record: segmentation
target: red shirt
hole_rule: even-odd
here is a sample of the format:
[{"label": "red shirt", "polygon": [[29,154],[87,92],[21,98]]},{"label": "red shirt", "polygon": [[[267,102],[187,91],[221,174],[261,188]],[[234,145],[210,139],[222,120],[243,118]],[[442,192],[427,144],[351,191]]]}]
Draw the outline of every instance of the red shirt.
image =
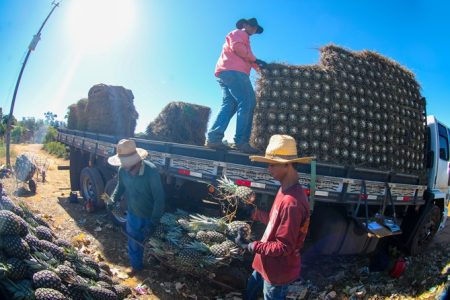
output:
[{"label": "red shirt", "polygon": [[253,215],[253,219],[267,224],[265,232],[261,240],[254,242],[254,251],[255,255],[252,267],[261,274],[266,281],[272,284],[287,284],[293,282],[300,276],[301,264],[300,250],[302,249],[308,229],[310,217],[309,203],[305,194],[300,184],[296,184],[283,191],[281,187],[277,194],[269,214],[257,209]]},{"label": "red shirt", "polygon": [[250,75],[250,71],[252,67],[256,69],[258,68],[256,64],[254,64],[256,58],[253,54],[250,45],[249,35],[245,31],[236,29],[227,35],[222,50],[221,54],[217,62],[215,70],[215,76],[218,76],[219,73],[223,71],[239,71]]}]

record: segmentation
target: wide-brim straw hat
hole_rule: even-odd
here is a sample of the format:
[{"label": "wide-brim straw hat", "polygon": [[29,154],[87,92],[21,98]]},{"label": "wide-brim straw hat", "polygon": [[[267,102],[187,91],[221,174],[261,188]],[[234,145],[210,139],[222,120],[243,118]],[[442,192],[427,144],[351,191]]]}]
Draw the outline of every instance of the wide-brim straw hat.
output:
[{"label": "wide-brim straw hat", "polygon": [[134,140],[123,139],[118,142],[117,147],[117,154],[108,158],[108,163],[113,166],[131,167],[135,165],[144,159],[148,156],[148,152],[144,149],[140,148],[137,148]]},{"label": "wide-brim straw hat", "polygon": [[288,135],[273,135],[270,139],[267,147],[265,152],[265,156],[250,156],[251,161],[262,162],[272,164],[295,163],[309,163],[315,157],[298,157],[297,151],[296,142],[294,138]]}]

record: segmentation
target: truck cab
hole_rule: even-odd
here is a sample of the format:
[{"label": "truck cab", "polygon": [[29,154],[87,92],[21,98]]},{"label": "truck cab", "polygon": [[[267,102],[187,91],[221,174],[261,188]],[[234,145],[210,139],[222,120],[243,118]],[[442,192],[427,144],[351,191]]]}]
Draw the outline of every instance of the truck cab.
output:
[{"label": "truck cab", "polygon": [[450,150],[449,145],[450,129],[432,115],[427,117],[428,134],[427,149],[428,190],[430,198],[435,200],[436,204],[441,207],[443,214],[441,221],[440,230],[444,227],[447,219],[450,190],[449,188],[450,182]]}]

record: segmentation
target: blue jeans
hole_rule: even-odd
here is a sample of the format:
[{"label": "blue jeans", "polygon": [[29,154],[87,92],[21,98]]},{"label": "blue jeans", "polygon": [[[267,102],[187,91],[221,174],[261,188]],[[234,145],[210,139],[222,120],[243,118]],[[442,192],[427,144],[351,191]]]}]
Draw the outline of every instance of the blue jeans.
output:
[{"label": "blue jeans", "polygon": [[144,219],[136,216],[129,211],[128,210],[127,217],[126,232],[131,238],[128,239],[128,253],[131,266],[134,270],[141,270],[143,267],[143,247],[135,241],[142,243],[146,237],[146,235],[151,229],[153,225],[152,221],[148,219]]},{"label": "blue jeans", "polygon": [[274,285],[264,280],[260,273],[254,271],[248,280],[247,287],[244,296],[244,300],[256,300],[259,292],[262,287],[265,300],[282,300],[286,299],[289,284],[281,285]]},{"label": "blue jeans", "polygon": [[237,113],[236,133],[234,138],[235,144],[244,144],[249,142],[252,127],[253,113],[256,103],[256,99],[254,90],[248,75],[242,72],[236,71],[222,71],[219,75],[217,80],[223,92],[223,101],[219,112],[216,119],[208,133],[207,136],[208,141],[212,143],[218,143],[222,141],[226,129],[232,117]]}]

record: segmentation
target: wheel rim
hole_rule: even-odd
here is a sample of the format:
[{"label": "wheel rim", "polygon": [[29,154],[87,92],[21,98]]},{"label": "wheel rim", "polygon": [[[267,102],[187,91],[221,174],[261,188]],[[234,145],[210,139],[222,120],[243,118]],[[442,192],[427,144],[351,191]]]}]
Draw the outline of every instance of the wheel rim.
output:
[{"label": "wheel rim", "polygon": [[82,184],[82,192],[86,199],[96,200],[96,196],[97,196],[94,190],[94,185],[88,176],[86,176],[83,181]]},{"label": "wheel rim", "polygon": [[437,210],[433,208],[430,212],[429,218],[428,219],[419,230],[417,243],[419,248],[422,248],[426,246],[434,236],[437,231],[439,225],[440,213],[439,209],[437,209]]}]

